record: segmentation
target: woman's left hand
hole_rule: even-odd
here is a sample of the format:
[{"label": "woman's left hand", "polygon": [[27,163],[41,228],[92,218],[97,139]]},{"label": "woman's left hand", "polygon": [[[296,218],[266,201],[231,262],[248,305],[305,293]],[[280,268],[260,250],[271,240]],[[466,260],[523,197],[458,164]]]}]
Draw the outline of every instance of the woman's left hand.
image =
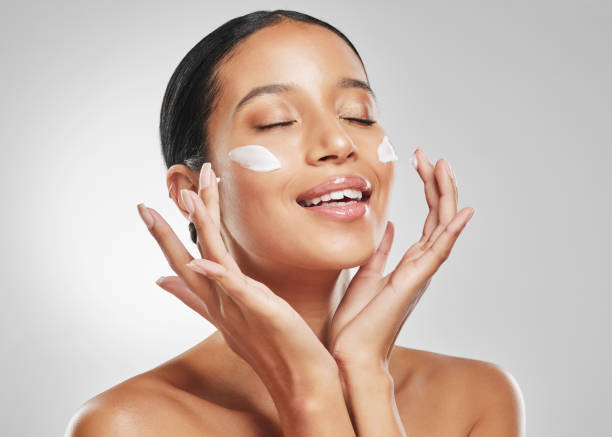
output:
[{"label": "woman's left hand", "polygon": [[388,360],[395,341],[404,323],[429,285],[432,276],[448,257],[457,238],[475,211],[471,206],[457,212],[458,193],[454,175],[445,159],[439,160],[434,167],[422,150],[417,149],[414,156],[419,160],[417,170],[424,183],[426,199],[430,210],[425,223],[421,239],[408,249],[394,270],[386,276],[382,276],[394,235],[394,226],[388,221],[381,243],[370,259],[361,266],[349,285],[331,321],[327,347],[336,360],[340,368],[364,368],[388,370]]}]

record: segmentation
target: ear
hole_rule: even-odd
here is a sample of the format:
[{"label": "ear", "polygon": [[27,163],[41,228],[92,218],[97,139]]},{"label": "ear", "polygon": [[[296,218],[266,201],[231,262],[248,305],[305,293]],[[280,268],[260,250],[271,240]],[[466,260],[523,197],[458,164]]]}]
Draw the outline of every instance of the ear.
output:
[{"label": "ear", "polygon": [[178,196],[180,196],[180,191],[183,189],[194,190],[197,194],[199,185],[199,175],[192,171],[190,168],[183,164],[175,164],[168,169],[166,182],[169,192],[169,196],[175,203],[185,218],[189,221],[189,213],[184,209],[180,205]]}]

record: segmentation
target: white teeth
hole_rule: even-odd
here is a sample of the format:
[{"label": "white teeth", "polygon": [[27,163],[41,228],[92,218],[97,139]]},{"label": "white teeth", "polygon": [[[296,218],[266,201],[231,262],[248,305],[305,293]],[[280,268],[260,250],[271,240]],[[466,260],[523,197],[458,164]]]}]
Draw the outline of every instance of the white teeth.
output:
[{"label": "white teeth", "polygon": [[362,199],[363,195],[360,190],[352,189],[345,189],[339,190],[333,192],[327,193],[319,197],[303,201],[306,206],[310,206],[317,205],[322,202],[328,202],[331,200],[339,200],[347,197],[355,200],[356,201],[344,202],[332,202],[327,204],[330,205],[354,203]]},{"label": "white teeth", "polygon": [[358,200],[362,198],[362,192],[358,190],[352,189],[346,189],[342,191],[344,191],[344,195],[347,197],[354,199],[358,199]]},{"label": "white teeth", "polygon": [[336,191],[329,193],[331,197],[331,199],[338,200],[344,198],[344,190],[340,190],[342,191]]},{"label": "white teeth", "polygon": [[306,201],[307,206],[314,205],[316,205],[321,202],[321,197],[317,197]]}]

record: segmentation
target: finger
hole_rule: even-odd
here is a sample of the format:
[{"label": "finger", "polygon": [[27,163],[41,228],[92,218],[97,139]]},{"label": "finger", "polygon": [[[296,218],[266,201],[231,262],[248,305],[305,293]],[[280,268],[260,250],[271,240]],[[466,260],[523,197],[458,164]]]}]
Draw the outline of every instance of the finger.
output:
[{"label": "finger", "polygon": [[[199,191],[200,195],[195,194],[192,190],[181,190],[181,200],[184,206],[189,206],[190,218],[195,227],[198,236],[197,243],[203,258],[220,262],[229,269],[239,272],[241,271],[227,250],[220,234],[220,227],[214,220],[210,213],[210,209],[206,206],[202,198],[204,194],[211,205],[217,204],[217,196],[210,195],[211,189],[212,170],[210,170],[210,163],[205,163],[200,173]],[[231,314],[238,313],[242,316],[237,304],[228,294],[215,288],[217,300],[216,308],[223,317],[230,317]],[[185,200],[191,201],[190,205],[186,204]],[[216,189],[215,185],[212,189]]]},{"label": "finger", "polygon": [[214,324],[212,318],[204,301],[195,294],[180,277],[174,276],[166,276],[168,277],[161,276],[156,282],[159,287],[172,294],[185,304],[210,322]]},{"label": "finger", "polygon": [[410,282],[415,282],[420,284],[429,278],[437,271],[439,267],[448,257],[458,237],[475,212],[472,207],[466,207],[456,214],[454,218],[449,222],[443,231],[429,248],[422,256],[407,263],[398,270],[402,272],[397,279],[401,282],[410,279]]},{"label": "finger", "polygon": [[460,211],[454,219],[449,223],[432,248],[421,257],[417,259],[408,261],[402,260],[391,274],[387,286],[373,298],[371,302],[363,311],[368,313],[368,317],[372,319],[374,325],[382,327],[376,332],[390,332],[395,336],[408,316],[413,310],[426,288],[422,285],[427,282],[447,257],[460,232],[473,214],[474,210],[468,207]]},{"label": "finger", "polygon": [[422,255],[426,242],[419,240],[407,249],[402,258],[402,261],[412,259]]},{"label": "finger", "polygon": [[435,169],[435,173],[440,193],[439,204],[439,221],[438,226],[442,225],[444,228],[457,213],[457,208],[456,193],[454,187],[454,183],[452,180],[452,171],[446,158],[442,158],[437,164]]},{"label": "finger", "polygon": [[419,241],[426,242],[437,225],[438,221],[438,214],[439,192],[436,179],[434,173],[434,167],[423,150],[419,148],[417,148],[414,153],[417,161],[417,171],[424,183],[424,188],[426,200],[429,208],[430,209],[424,225],[422,236]]},{"label": "finger", "polygon": [[194,292],[206,303],[208,308],[213,311],[212,305],[217,299],[216,295],[209,280],[194,272],[186,266],[193,258],[172,229],[159,213],[152,208],[147,207],[142,203],[138,205],[139,213],[147,225],[151,233],[160,247],[173,271],[179,275]]},{"label": "finger", "polygon": [[212,170],[210,162],[206,162],[201,168],[199,180],[199,189],[198,193],[209,212],[217,228],[220,228],[220,217],[219,200],[217,180],[213,170]]},{"label": "finger", "polygon": [[[202,166],[200,171],[199,178],[198,195],[210,211],[210,205],[213,201],[211,193],[210,184],[211,174],[210,176],[211,162],[205,162]],[[208,255],[202,238],[198,238],[197,245],[200,252],[202,258],[208,258]],[[214,215],[213,220],[214,222]]]},{"label": "finger", "polygon": [[455,197],[457,204],[458,202],[458,189],[456,177],[451,165],[449,164],[450,173],[452,182],[453,182],[453,186],[455,193]]},{"label": "finger", "polygon": [[394,233],[394,227],[391,221],[388,221],[382,240],[375,252],[366,263],[359,268],[349,287],[346,291],[339,304],[334,315],[334,322],[340,326],[344,326],[358,314],[372,299],[379,291],[381,278],[388,256],[393,239]]},{"label": "finger", "polygon": [[211,167],[211,182],[209,186],[209,190],[211,194],[212,201],[211,201],[209,210],[214,221],[220,229],[220,213],[219,196],[217,176],[215,171]]},{"label": "finger", "polygon": [[372,272],[382,276],[394,237],[394,226],[392,222],[388,220],[382,240],[375,252],[366,263],[359,268],[356,274],[356,276],[360,274],[360,272]]},{"label": "finger", "polygon": [[422,247],[424,251],[428,250],[438,237],[444,230],[449,221],[454,217],[457,211],[457,201],[456,192],[452,178],[452,171],[446,159],[442,157],[436,164],[434,172],[440,192],[440,196],[438,206],[438,218],[437,225]]},{"label": "finger", "polygon": [[193,259],[187,266],[197,272],[208,277],[216,282],[229,297],[235,302],[246,307],[251,310],[263,310],[265,302],[262,299],[266,293],[261,287],[253,286],[252,282],[248,281],[242,273],[230,270],[221,264],[207,259]]},{"label": "finger", "polygon": [[239,268],[232,256],[228,252],[221,236],[219,229],[214,222],[207,208],[200,197],[194,191],[183,189],[180,193],[181,205],[190,212],[190,218],[196,229],[198,236],[198,241],[201,240],[205,253],[209,259],[223,265],[226,268],[235,272],[240,272]]}]

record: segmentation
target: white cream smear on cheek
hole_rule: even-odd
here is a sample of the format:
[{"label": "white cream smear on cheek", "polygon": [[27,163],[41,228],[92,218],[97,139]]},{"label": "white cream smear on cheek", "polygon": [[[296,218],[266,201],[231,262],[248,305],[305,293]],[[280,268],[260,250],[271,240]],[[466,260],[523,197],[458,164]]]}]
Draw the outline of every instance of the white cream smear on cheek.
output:
[{"label": "white cream smear on cheek", "polygon": [[384,162],[397,161],[398,158],[392,145],[389,140],[388,136],[384,136],[377,150],[379,160],[384,163]]},{"label": "white cream smear on cheek", "polygon": [[[256,145],[244,145],[232,149],[228,154],[229,158],[243,167],[256,172],[267,172],[276,170],[281,168],[281,162],[273,153],[264,146]],[[392,145],[389,140],[388,136],[384,136],[377,150],[378,157],[381,162],[386,162],[397,161],[398,158]]]},{"label": "white cream smear on cheek", "polygon": [[257,145],[245,145],[232,149],[228,154],[229,158],[243,167],[256,172],[268,172],[281,168],[281,162],[272,152],[263,146]]}]

